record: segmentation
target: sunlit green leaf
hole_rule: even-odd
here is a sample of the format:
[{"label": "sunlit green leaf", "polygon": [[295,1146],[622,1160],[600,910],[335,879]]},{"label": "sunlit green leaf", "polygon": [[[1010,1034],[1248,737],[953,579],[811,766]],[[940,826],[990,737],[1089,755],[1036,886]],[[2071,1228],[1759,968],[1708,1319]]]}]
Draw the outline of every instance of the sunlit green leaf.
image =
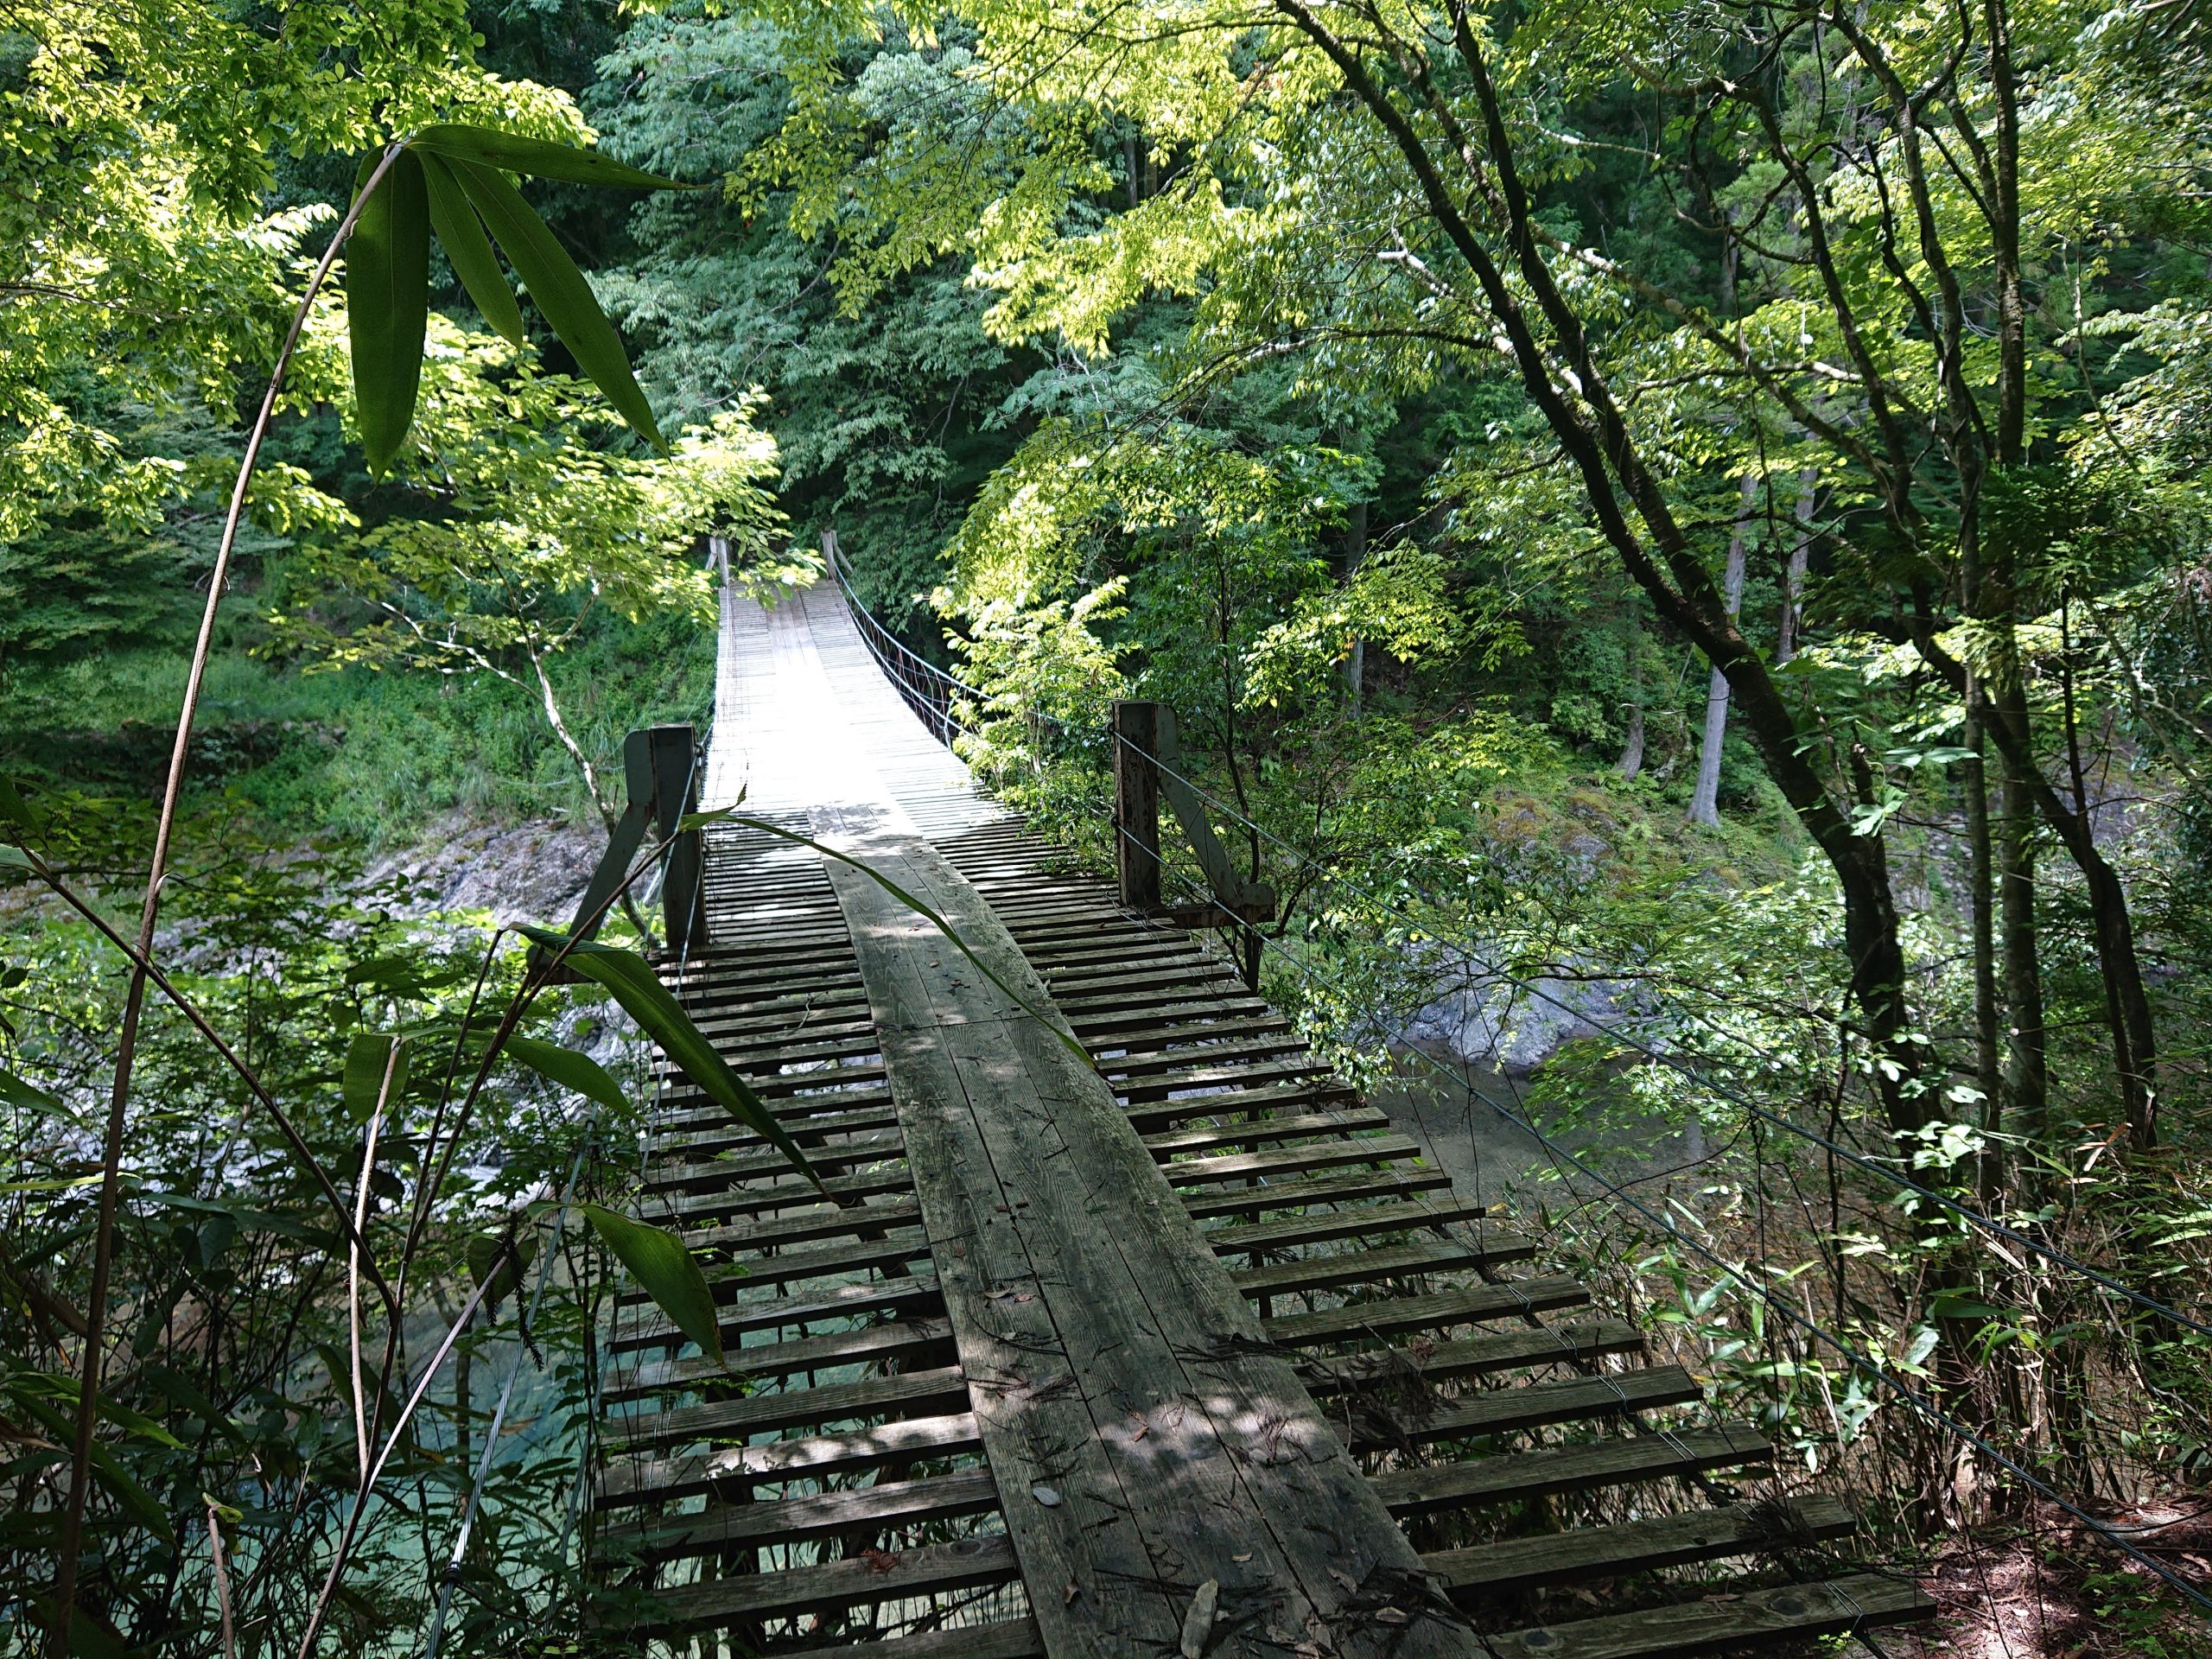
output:
[{"label": "sunlit green leaf", "polygon": [[525,332],[520,311],[479,216],[445,162],[434,153],[422,156],[431,225],[457,276],[486,321],[498,333],[518,346],[525,343]]},{"label": "sunlit green leaf", "polygon": [[711,1292],[695,1259],[676,1236],[596,1205],[584,1205],[584,1212],[607,1246],[677,1327],[718,1364],[725,1364],[717,1313]]},{"label": "sunlit green leaf", "polygon": [[459,124],[438,124],[421,129],[410,141],[411,147],[431,156],[550,179],[607,187],[650,189],[696,188],[621,163],[601,153],[499,130]]},{"label": "sunlit green leaf", "polygon": [[475,207],[526,288],[531,300],[588,377],[636,430],[657,447],[664,447],[650,405],[636,382],[622,345],[577,266],[510,181],[494,168],[457,160],[452,168],[470,203]]},{"label": "sunlit green leaf", "polygon": [[794,1141],[753,1090],[728,1065],[661,983],[649,965],[633,952],[592,941],[572,944],[563,936],[526,926],[518,931],[549,953],[567,950],[566,963],[579,974],[606,988],[688,1079],[736,1119],[781,1150],[809,1180],[820,1184]]},{"label": "sunlit green leaf", "polygon": [[73,1122],[79,1121],[59,1097],[27,1082],[4,1068],[0,1068],[0,1103],[12,1108],[41,1116],[54,1116]]},{"label": "sunlit green leaf", "polygon": [[349,1046],[341,1086],[342,1099],[351,1119],[365,1125],[381,1105],[385,1114],[390,1116],[406,1088],[409,1058],[404,1040],[385,1033],[356,1033]]},{"label": "sunlit green leaf", "polygon": [[513,1035],[506,1040],[505,1052],[551,1082],[617,1112],[625,1109],[626,1100],[619,1084],[594,1061],[582,1052],[540,1039]]},{"label": "sunlit green leaf", "polygon": [[[370,473],[380,476],[399,454],[412,425],[426,330],[429,224],[428,202],[421,162],[410,153],[401,153],[364,207],[345,250],[351,358],[357,410]],[[355,185],[357,193],[366,184],[380,157],[373,156],[364,161]]]}]

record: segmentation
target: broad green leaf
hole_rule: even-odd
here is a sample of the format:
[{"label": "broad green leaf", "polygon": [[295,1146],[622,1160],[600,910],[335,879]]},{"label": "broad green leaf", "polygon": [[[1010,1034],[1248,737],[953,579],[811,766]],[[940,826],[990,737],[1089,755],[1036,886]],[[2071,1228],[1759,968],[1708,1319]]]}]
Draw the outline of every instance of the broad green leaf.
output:
[{"label": "broad green leaf", "polygon": [[487,324],[518,347],[526,342],[522,315],[483,225],[447,165],[435,152],[422,156],[431,225],[455,272]]},{"label": "broad green leaf", "polygon": [[[64,1402],[73,1414],[81,1397],[80,1380],[63,1373],[28,1371],[17,1373],[9,1380],[9,1392],[19,1400],[49,1398]],[[182,1442],[159,1422],[118,1402],[104,1391],[98,1401],[98,1415],[128,1431],[173,1449],[182,1449]]]},{"label": "broad green leaf", "polygon": [[509,1296],[518,1294],[523,1278],[536,1256],[537,1244],[533,1236],[517,1236],[510,1249],[505,1235],[484,1234],[470,1238],[466,1248],[466,1257],[473,1284],[489,1285],[483,1305],[487,1312],[494,1310]]},{"label": "broad green leaf", "polygon": [[720,1365],[727,1364],[720,1337],[719,1320],[712,1294],[695,1259],[676,1236],[597,1205],[582,1206],[601,1238],[675,1325]]},{"label": "broad green leaf", "polygon": [[431,156],[554,180],[610,187],[649,189],[699,188],[630,167],[598,152],[494,130],[457,124],[441,124],[423,128],[410,141],[410,147]]},{"label": "broad green leaf", "polygon": [[[351,1119],[356,1123],[366,1124],[378,1107],[380,1096],[385,1111],[390,1116],[406,1088],[409,1058],[404,1039],[385,1033],[357,1033],[350,1043],[341,1084],[342,1101]],[[391,1073],[389,1086],[385,1084],[388,1064]]]},{"label": "broad green leaf", "polygon": [[[371,476],[381,475],[399,454],[410,429],[417,395],[426,328],[429,225],[427,196],[420,159],[404,151],[397,159],[363,209],[345,250],[351,359],[359,419]],[[365,185],[380,157],[373,155],[364,162],[357,180],[357,192]]]},{"label": "broad green leaf", "polygon": [[[137,1521],[167,1542],[174,1544],[175,1535],[167,1515],[156,1500],[125,1471],[109,1447],[95,1440],[90,1451],[95,1475]],[[19,1403],[47,1432],[57,1445],[68,1445],[74,1435],[74,1425],[45,1400],[18,1395]]]},{"label": "broad green leaf", "polygon": [[738,1120],[783,1151],[801,1173],[818,1187],[820,1183],[793,1140],[747,1084],[726,1063],[684,1013],[644,960],[633,952],[594,942],[572,944],[563,936],[525,926],[518,931],[550,954],[566,950],[565,963],[581,975],[607,989],[687,1078]]},{"label": "broad green leaf", "polygon": [[467,197],[491,231],[537,306],[581,367],[636,431],[658,448],[665,448],[649,404],[635,381],[624,348],[578,268],[510,181],[494,168],[456,161],[452,168]]},{"label": "broad green leaf", "polygon": [[27,1082],[3,1068],[0,1068],[0,1103],[38,1115],[54,1116],[73,1123],[80,1121],[59,1097]]},{"label": "broad green leaf", "polygon": [[235,1445],[245,1446],[247,1440],[237,1423],[228,1416],[188,1377],[171,1367],[152,1363],[142,1374],[147,1382],[178,1408],[198,1419]]},{"label": "broad green leaf", "polygon": [[1932,1318],[1948,1319],[2005,1319],[2012,1316],[2006,1311],[1975,1299],[1963,1293],[1941,1292],[1933,1298],[1928,1309]]},{"label": "broad green leaf", "polygon": [[443,966],[415,956],[394,955],[369,959],[349,967],[345,976],[347,984],[365,987],[377,994],[396,997],[416,998],[470,977],[474,969],[464,966]]},{"label": "broad green leaf", "polygon": [[28,870],[35,868],[30,858],[23,849],[10,844],[0,843],[0,868],[21,868]]},{"label": "broad green leaf", "polygon": [[143,1201],[204,1215],[228,1217],[239,1229],[261,1231],[297,1239],[334,1250],[337,1246],[337,1236],[326,1230],[309,1227],[291,1217],[238,1205],[225,1201],[203,1199],[193,1195],[172,1192],[148,1191],[142,1195]]},{"label": "broad green leaf", "polygon": [[619,1113],[627,1103],[620,1088],[599,1064],[579,1052],[537,1039],[512,1035],[506,1040],[505,1052],[551,1082]]},{"label": "broad green leaf", "polygon": [[14,784],[4,777],[0,777],[0,821],[29,831],[35,831],[39,823],[38,816],[22,797]]}]

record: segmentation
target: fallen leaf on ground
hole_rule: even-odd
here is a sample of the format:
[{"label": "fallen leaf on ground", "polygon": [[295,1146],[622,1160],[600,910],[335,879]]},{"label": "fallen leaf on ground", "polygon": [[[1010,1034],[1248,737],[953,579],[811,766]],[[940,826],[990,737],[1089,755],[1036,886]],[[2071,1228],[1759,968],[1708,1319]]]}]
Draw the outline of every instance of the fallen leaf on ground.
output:
[{"label": "fallen leaf on ground", "polygon": [[1218,1602],[1219,1581],[1210,1578],[1198,1586],[1183,1624],[1179,1644],[1180,1659],[1202,1659],[1206,1642],[1211,1632]]}]

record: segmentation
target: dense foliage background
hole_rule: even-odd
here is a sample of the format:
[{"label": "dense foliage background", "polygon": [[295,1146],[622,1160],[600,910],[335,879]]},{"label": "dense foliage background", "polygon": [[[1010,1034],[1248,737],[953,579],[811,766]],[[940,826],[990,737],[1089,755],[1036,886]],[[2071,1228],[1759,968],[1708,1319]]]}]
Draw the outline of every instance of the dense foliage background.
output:
[{"label": "dense foliage background", "polygon": [[[181,984],[391,1225],[424,1188],[410,1148],[444,1097],[420,1071],[380,1158],[341,1082],[354,1033],[448,1033],[474,988],[485,917],[397,878],[486,827],[600,828],[624,730],[709,713],[710,528],[764,565],[836,530],[863,604],[963,682],[963,753],[1085,856],[1105,860],[1106,709],[1117,696],[1162,701],[1246,870],[1283,897],[1261,957],[1268,989],[1366,1075],[1459,1110],[1532,1114],[1594,1166],[1517,1197],[1691,1363],[1931,1554],[2008,1535],[2050,1554],[2088,1642],[2202,1652],[2179,1603],[2071,1540],[1993,1452],[2102,1515],[2212,1478],[2212,1394],[2201,1336],[2052,1264],[2056,1252],[2203,1318],[2212,975],[2212,578],[2206,546],[2212,32],[2172,4],[1555,5],[788,6],[414,0],[369,8],[65,3],[0,16],[0,747],[18,839],[118,919],[134,912],[218,524],[276,345],[366,151],[437,119],[579,141],[702,188],[643,197],[536,182],[527,191],[622,330],[674,452],[627,435],[550,334],[503,342],[437,255],[422,415],[392,474],[364,465],[334,295],[317,302],[257,478],[195,741],[163,947]],[[317,1185],[170,1011],[146,1030],[79,1646],[221,1652],[211,1536],[232,1553],[226,1601],[255,1647],[296,1643],[353,1489],[343,1262]],[[38,1642],[92,1257],[90,1126],[101,1113],[128,964],[26,875],[0,866],[0,1059],[10,1166],[0,1191],[0,1646]],[[428,1617],[486,1414],[480,1378],[527,1358],[545,1436],[503,1462],[459,1582],[457,1640],[486,1652],[588,1624],[572,1524],[596,1260],[577,1243],[536,1327],[479,1320],[392,1467],[391,1494],[339,1597],[346,1651],[407,1649]],[[467,1179],[424,1211],[426,1306],[394,1348],[410,1364],[472,1284],[470,1247],[541,1222],[586,1141],[635,1133],[517,1077],[453,1144]],[[1855,1353],[1906,1379],[1985,1443],[1966,1446],[1872,1380]],[[601,1017],[583,1004],[543,1010],[572,1039]]]}]

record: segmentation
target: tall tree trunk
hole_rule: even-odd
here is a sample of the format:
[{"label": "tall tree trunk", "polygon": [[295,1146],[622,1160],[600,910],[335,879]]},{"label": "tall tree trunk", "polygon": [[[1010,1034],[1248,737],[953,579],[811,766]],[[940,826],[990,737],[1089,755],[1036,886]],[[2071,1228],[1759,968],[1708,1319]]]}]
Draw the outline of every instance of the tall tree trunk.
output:
[{"label": "tall tree trunk", "polygon": [[[1363,563],[1369,525],[1369,505],[1364,501],[1355,503],[1349,512],[1345,547],[1344,581],[1348,584],[1357,576]],[[1356,637],[1351,643],[1344,670],[1351,717],[1360,719],[1363,710],[1365,640]]]},{"label": "tall tree trunk", "polygon": [[[1698,775],[1688,813],[1690,822],[1712,827],[1719,827],[1718,796],[1721,760],[1731,693],[1727,674],[1718,663],[1711,669]],[[1723,598],[1726,614],[1732,623],[1739,611],[1745,570],[1745,547],[1759,485],[1758,476],[1747,472],[1742,480],[1739,511],[1730,539],[1724,576]]]},{"label": "tall tree trunk", "polygon": [[1626,738],[1618,772],[1624,781],[1632,781],[1640,775],[1645,760],[1646,718],[1641,631],[1631,603],[1628,612],[1627,649],[1630,697]]},{"label": "tall tree trunk", "polygon": [[1778,616],[1777,663],[1786,665],[1796,653],[1802,619],[1802,595],[1808,567],[1818,473],[1815,467],[1802,468],[1799,477],[1800,489],[1796,505],[1797,531],[1785,573],[1783,595]]},{"label": "tall tree trunk", "polygon": [[[1274,0],[1276,8],[1322,51],[1402,156],[1433,219],[1471,275],[1528,394],[1558,440],[1566,462],[1581,483],[1599,531],[1662,617],[1727,673],[1735,701],[1777,787],[1834,868],[1842,900],[1852,992],[1872,1056],[1872,1081],[1894,1130],[1911,1134],[1925,1125],[1928,1108],[1918,1085],[1927,1058],[1908,1014],[1904,951],[1882,836],[1861,833],[1810,753],[1791,705],[1736,626],[1596,361],[1585,321],[1550,269],[1483,46],[1464,11],[1452,16],[1452,45],[1478,104],[1482,152],[1489,160],[1477,192],[1456,191],[1440,170],[1439,157],[1471,158],[1477,137],[1432,102],[1447,142],[1435,149],[1376,80],[1363,49],[1333,32],[1306,0]],[[1516,284],[1466,215],[1474,201],[1494,204]],[[1531,324],[1540,315],[1553,336],[1547,343]]]},{"label": "tall tree trunk", "polygon": [[2003,965],[2007,1018],[2005,1083],[2015,1132],[2040,1147],[2049,1135],[2047,1065],[2035,886],[2035,810],[2027,787],[2009,763],[2003,769],[1996,847],[1997,877],[2003,934]]},{"label": "tall tree trunk", "polygon": [[[1981,706],[1986,691],[1978,675],[1968,684],[1962,746],[1969,753],[1958,770],[1968,846],[1975,1078],[1981,1097],[1980,1118],[1986,1130],[2000,1128],[2004,1111],[1999,1036],[2001,1014],[1999,1003],[1991,819],[1989,816]],[[1980,1162],[1979,1189],[1985,1200],[1993,1199],[2002,1185],[2002,1160],[1997,1140],[1986,1141]]]},{"label": "tall tree trunk", "polygon": [[[2063,736],[2073,811],[2082,841],[2097,865],[2094,872],[2085,867],[2100,952],[2115,1061],[2132,1148],[2145,1152],[2158,1145],[2153,1043],[2147,995],[2140,979],[2124,888],[2113,869],[2094,848],[2094,817],[2088,796],[2080,742],[2071,635],[2070,593],[2062,594],[2060,658]],[[2115,972],[2107,951],[2124,958],[2126,972]]]}]

